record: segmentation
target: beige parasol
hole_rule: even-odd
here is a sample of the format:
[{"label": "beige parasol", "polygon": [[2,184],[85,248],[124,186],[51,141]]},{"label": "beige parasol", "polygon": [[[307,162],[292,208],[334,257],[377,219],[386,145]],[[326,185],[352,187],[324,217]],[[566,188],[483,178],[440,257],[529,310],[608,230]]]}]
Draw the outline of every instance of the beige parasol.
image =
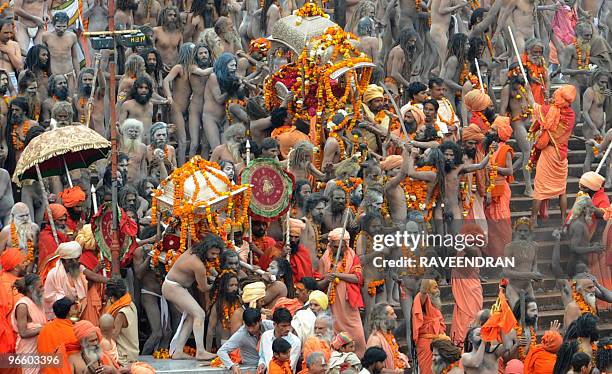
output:
[{"label": "beige parasol", "polygon": [[22,180],[31,179],[37,179],[36,165],[40,167],[42,177],[59,175],[68,170],[83,168],[87,168],[94,162],[105,157],[111,146],[110,142],[93,130],[81,125],[62,127],[48,131],[34,138],[26,147],[17,163],[13,177],[13,182],[20,186]]}]

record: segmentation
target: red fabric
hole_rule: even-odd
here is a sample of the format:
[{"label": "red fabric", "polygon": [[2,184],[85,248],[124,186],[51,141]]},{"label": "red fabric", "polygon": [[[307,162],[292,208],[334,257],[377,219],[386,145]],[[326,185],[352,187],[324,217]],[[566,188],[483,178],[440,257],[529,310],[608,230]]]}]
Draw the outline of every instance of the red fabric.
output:
[{"label": "red fabric", "polygon": [[487,322],[481,327],[481,336],[483,341],[488,342],[495,341],[502,342],[502,334],[508,334],[514,327],[518,323],[507,301],[504,291],[500,290],[497,301],[495,306],[499,306],[499,309],[492,311],[491,315]]},{"label": "red fabric", "polygon": [[[46,225],[40,232],[39,236],[38,249],[39,261],[38,268],[42,269],[45,263],[50,256],[54,255],[57,249],[58,245],[55,241],[52,232],[50,225]],[[69,241],[69,238],[63,233],[58,231],[57,233],[59,242],[60,244]]]},{"label": "red fabric", "polygon": [[12,287],[17,277],[10,273],[0,271],[0,353],[14,353],[16,344],[16,336],[11,321],[11,313],[14,305],[21,296]]},{"label": "red fabric", "polygon": [[72,370],[68,360],[68,352],[79,346],[79,343],[74,333],[73,324],[70,320],[64,319],[54,319],[46,324],[41,330],[38,337],[37,346],[38,354],[52,354],[56,352],[60,355],[60,359],[63,364],[62,368],[43,368],[40,373],[47,374],[72,374]]},{"label": "red fabric", "polygon": [[81,264],[85,266],[89,270],[93,271],[98,264],[99,260],[96,254],[92,251],[83,251],[79,259]]},{"label": "red fabric", "polygon": [[476,112],[473,112],[469,121],[471,125],[472,124],[476,124],[481,130],[484,134],[488,133],[490,129],[489,128],[484,122],[481,117],[476,114]]},{"label": "red fabric", "polygon": [[608,196],[605,192],[603,186],[600,190],[595,193],[592,197],[592,201],[594,205],[596,208],[605,209],[611,206],[611,204]]},{"label": "red fabric", "polygon": [[[548,135],[548,139],[553,138],[562,160],[567,159],[568,141],[575,125],[575,114],[570,105],[566,107],[559,108],[560,112],[560,119],[556,129],[554,127],[548,131],[544,131],[541,136]],[[548,105],[536,105],[534,113],[534,132],[539,130],[542,127],[548,113],[553,105],[546,104]],[[564,123],[564,129],[560,125]],[[550,139],[546,145],[550,143]]]},{"label": "red fabric", "polygon": [[359,256],[353,256],[353,262],[351,267],[350,274],[355,274],[358,278],[358,283],[347,283],[347,298],[351,306],[355,308],[363,308],[365,307],[361,293],[361,287],[363,284],[362,268],[360,262]]},{"label": "red fabric", "polygon": [[310,252],[301,244],[299,244],[297,252],[295,254],[291,254],[290,258],[290,262],[293,274],[293,278],[294,282],[298,282],[304,277],[313,277],[312,261],[310,256]]},{"label": "red fabric", "polygon": [[266,271],[268,267],[272,260],[280,254],[280,250],[279,245],[274,239],[268,236],[264,236],[263,238],[259,239],[253,240],[254,244],[264,253],[259,259],[259,267]]}]

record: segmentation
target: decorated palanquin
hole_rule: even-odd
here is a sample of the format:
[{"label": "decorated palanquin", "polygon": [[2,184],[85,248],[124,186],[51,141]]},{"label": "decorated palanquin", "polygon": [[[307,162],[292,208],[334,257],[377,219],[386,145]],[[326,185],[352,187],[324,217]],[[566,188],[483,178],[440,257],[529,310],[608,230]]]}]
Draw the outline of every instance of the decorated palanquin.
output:
[{"label": "decorated palanquin", "polygon": [[[281,101],[276,92],[277,83],[281,83],[294,94],[293,99],[288,106],[288,110],[294,121],[300,119],[310,123],[310,139],[321,151],[326,140],[323,126],[340,110],[345,110],[348,114],[343,122],[330,128],[330,137],[344,129],[349,133],[361,116],[361,97],[369,83],[374,65],[368,56],[356,48],[359,39],[329,20],[327,15],[314,3],[308,2],[292,15],[279,20],[272,29],[272,46],[271,50],[277,62],[280,51],[286,51],[285,59],[286,63],[279,67],[264,84],[264,96],[268,110],[280,106]],[[323,152],[315,152],[314,164],[320,168]]]},{"label": "decorated palanquin", "polygon": [[161,183],[158,189],[154,190],[154,196],[151,215],[153,224],[160,223],[170,226],[163,239],[154,246],[151,267],[163,274],[168,272],[177,259],[193,242],[197,242],[209,233],[213,233],[228,241],[232,231],[232,227],[240,227],[244,229],[248,227],[248,209],[251,196],[251,185],[236,185],[231,182],[217,163],[208,161],[196,156],[179,168],[175,169],[172,174]]}]

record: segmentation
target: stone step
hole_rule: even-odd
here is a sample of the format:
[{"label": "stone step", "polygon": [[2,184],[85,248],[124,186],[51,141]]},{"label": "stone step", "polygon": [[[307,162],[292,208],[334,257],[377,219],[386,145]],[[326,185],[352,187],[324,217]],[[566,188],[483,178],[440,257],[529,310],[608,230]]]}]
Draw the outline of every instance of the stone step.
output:
[{"label": "stone step", "polygon": [[[213,368],[209,366],[204,366],[200,361],[192,360],[159,360],[155,359],[151,356],[139,356],[138,360],[146,363],[152,366],[156,369],[156,373],[161,374],[176,374],[183,373],[196,374],[200,373],[213,374],[225,374],[229,372],[229,370],[222,368]],[[245,367],[241,366],[240,368],[242,373],[248,373],[255,374],[257,368],[253,367]]]},{"label": "stone step", "polygon": [[[582,165],[586,156],[586,151],[584,147],[577,150],[570,150],[568,153],[568,164],[578,164]],[[523,153],[517,148],[515,151],[513,160],[517,160]],[[593,161],[593,170],[600,160],[603,154],[599,154],[599,157]],[[514,173],[520,172],[522,171],[518,170]]]},{"label": "stone step", "polygon": [[[535,294],[538,306],[540,311],[563,309],[563,305],[561,300],[559,291],[545,291],[543,292],[539,292]],[[452,298],[442,301],[442,312],[445,316],[450,315],[452,321],[452,316],[455,304],[454,300]],[[483,302],[483,308],[488,309],[497,301],[497,295],[493,296],[485,296]]]},{"label": "stone step", "polygon": [[[522,176],[522,172],[516,170],[514,174],[516,179],[520,174],[520,180],[515,180],[515,182],[511,183],[510,186],[512,194],[512,199],[518,196],[522,196],[525,189],[525,183]],[[567,185],[566,189],[567,193],[577,193],[579,190],[579,177],[568,177],[567,181]],[[532,179],[533,181],[533,174]]]}]

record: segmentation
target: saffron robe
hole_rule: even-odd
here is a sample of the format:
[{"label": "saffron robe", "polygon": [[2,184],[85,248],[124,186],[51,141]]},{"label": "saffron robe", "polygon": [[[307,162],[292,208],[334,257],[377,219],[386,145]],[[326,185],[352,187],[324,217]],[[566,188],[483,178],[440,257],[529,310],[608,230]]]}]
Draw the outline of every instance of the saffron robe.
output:
[{"label": "saffron robe", "polygon": [[39,354],[58,354],[62,363],[62,367],[58,368],[43,368],[41,371],[42,374],[72,374],[72,368],[68,361],[68,355],[73,353],[74,347],[78,347],[79,343],[74,333],[73,324],[70,320],[56,318],[45,325],[41,330],[38,337],[37,346],[37,350]]},{"label": "saffron robe", "polygon": [[423,306],[421,293],[419,291],[414,299],[412,311],[412,332],[417,352],[418,362],[421,374],[433,374],[432,369],[432,353],[430,345],[433,339],[439,335],[445,334],[446,326],[441,311],[432,304],[429,296]]}]

